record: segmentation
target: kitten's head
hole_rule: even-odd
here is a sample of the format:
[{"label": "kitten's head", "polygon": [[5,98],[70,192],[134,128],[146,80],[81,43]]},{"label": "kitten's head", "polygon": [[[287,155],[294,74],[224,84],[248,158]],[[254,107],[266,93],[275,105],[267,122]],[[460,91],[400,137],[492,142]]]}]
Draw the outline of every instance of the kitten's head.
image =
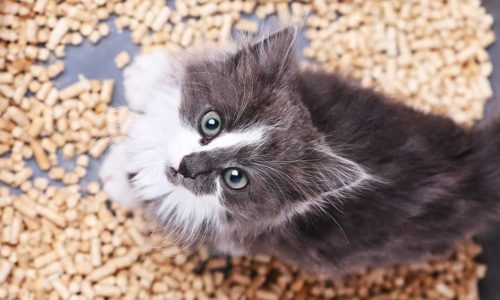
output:
[{"label": "kitten's head", "polygon": [[233,51],[215,56],[178,61],[164,56],[157,58],[158,77],[148,87],[148,102],[136,118],[130,132],[130,171],[134,188],[141,197],[154,205],[156,214],[168,228],[188,237],[203,231],[219,232],[227,226],[248,225],[263,228],[277,225],[320,204],[323,197],[337,195],[347,189],[364,175],[358,166],[336,154],[327,144],[324,136],[313,126],[309,112],[302,103],[298,91],[298,66],[294,56],[294,43],[297,36],[297,28],[287,28],[254,43],[246,43]]}]

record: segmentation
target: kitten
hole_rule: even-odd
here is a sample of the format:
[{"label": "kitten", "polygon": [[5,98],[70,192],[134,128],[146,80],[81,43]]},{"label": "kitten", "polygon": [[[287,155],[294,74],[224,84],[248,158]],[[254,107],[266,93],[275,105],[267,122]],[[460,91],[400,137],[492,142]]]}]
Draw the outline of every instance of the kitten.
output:
[{"label": "kitten", "polygon": [[390,101],[384,96],[333,74],[300,70],[293,52],[298,30],[292,26],[254,43],[244,43],[233,51],[185,59],[159,53],[139,56],[125,72],[126,97],[134,118],[126,140],[112,148],[102,167],[100,175],[106,191],[112,199],[128,205],[143,204],[166,230],[191,246],[205,240],[220,252],[232,255],[261,253],[275,255],[314,272],[339,274],[364,266],[384,265],[412,261],[443,253],[468,234],[476,232],[497,216],[500,199],[500,169],[495,160],[500,154],[499,123],[480,129],[465,130],[444,117],[426,115]]}]

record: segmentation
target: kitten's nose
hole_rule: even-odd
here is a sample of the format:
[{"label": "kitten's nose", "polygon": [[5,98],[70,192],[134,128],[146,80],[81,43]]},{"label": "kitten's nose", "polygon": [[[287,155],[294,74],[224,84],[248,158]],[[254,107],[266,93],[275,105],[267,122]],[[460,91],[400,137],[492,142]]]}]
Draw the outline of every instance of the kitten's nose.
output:
[{"label": "kitten's nose", "polygon": [[186,157],[183,157],[183,158],[180,163],[177,171],[183,176],[186,177],[193,178],[193,175],[186,162]]},{"label": "kitten's nose", "polygon": [[179,164],[177,172],[183,176],[187,178],[194,178],[201,174],[211,173],[212,169],[211,161],[203,151],[199,153],[195,153],[188,155],[184,156]]}]

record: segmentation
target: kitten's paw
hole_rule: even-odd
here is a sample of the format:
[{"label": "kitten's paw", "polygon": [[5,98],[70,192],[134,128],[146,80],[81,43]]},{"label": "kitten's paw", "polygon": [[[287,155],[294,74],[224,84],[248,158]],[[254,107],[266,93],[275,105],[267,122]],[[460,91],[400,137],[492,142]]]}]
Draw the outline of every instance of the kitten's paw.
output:
[{"label": "kitten's paw", "polygon": [[130,185],[125,167],[127,160],[126,154],[123,143],[121,144],[116,144],[112,146],[101,167],[99,173],[99,177],[102,183],[103,191],[106,192],[110,199],[118,203],[125,208],[131,208],[137,206],[141,202],[135,194]]},{"label": "kitten's paw", "polygon": [[124,79],[125,97],[130,108],[135,111],[140,112],[144,112],[148,103],[148,100],[152,98],[155,92],[164,87],[172,84],[176,76],[176,66],[178,65],[171,56],[164,52],[155,52],[153,53],[143,54],[137,55],[134,59],[132,64],[124,70]]},{"label": "kitten's paw", "polygon": [[207,244],[208,249],[211,256],[216,256],[218,257],[223,256],[240,257],[244,256],[248,254],[247,250],[233,242],[226,240],[222,241],[218,240],[220,241],[214,241],[213,243]]}]

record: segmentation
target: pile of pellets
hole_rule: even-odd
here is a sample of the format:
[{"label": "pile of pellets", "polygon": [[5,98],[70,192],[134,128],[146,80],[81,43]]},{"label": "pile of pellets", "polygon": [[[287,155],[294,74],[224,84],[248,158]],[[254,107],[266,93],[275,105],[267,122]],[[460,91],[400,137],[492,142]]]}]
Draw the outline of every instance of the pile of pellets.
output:
[{"label": "pile of pellets", "polygon": [[[53,81],[64,74],[66,45],[78,46],[86,39],[98,47],[114,25],[120,31],[129,31],[133,42],[139,44],[144,52],[162,48],[174,51],[230,43],[231,35],[240,31],[255,35],[262,29],[251,14],[262,20],[274,15],[281,23],[304,22],[304,33],[310,44],[303,52],[309,62],[359,79],[363,85],[375,87],[418,109],[447,116],[466,126],[481,118],[484,104],[492,93],[488,79],[493,69],[485,48],[496,40],[491,28],[493,21],[478,0],[355,0],[351,1],[323,0],[294,2],[185,0],[167,6],[165,0],[18,0],[1,0],[0,5],[0,299],[370,299],[478,299],[477,283],[487,269],[473,260],[482,249],[474,243],[465,240],[450,256],[423,263],[380,269],[368,269],[340,278],[331,278],[308,274],[275,258],[260,256],[249,258],[211,258],[204,246],[194,253],[187,253],[157,232],[154,225],[146,222],[140,210],[128,212],[110,203],[97,182],[90,182],[86,173],[90,162],[101,157],[109,145],[123,133],[122,125],[127,115],[126,109],[109,107],[115,86],[114,80],[97,80],[81,76],[79,80],[59,90]],[[122,68],[130,62],[130,56],[124,51],[115,58],[116,67]],[[34,176],[33,167],[41,170],[44,176]]]}]

